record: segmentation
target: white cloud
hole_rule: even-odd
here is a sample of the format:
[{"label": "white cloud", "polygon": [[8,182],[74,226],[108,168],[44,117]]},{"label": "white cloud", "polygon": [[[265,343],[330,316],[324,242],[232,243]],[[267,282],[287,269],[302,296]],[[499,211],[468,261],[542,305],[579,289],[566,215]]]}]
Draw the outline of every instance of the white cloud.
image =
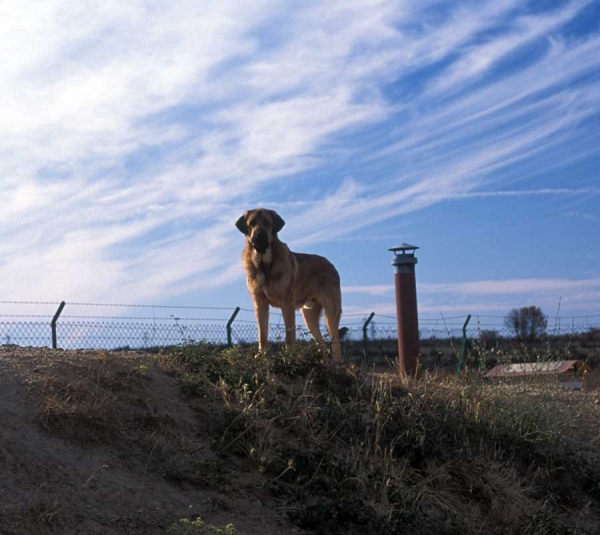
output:
[{"label": "white cloud", "polygon": [[512,23],[513,29],[506,35],[497,36],[482,43],[469,45],[463,55],[439,76],[428,90],[433,94],[438,94],[449,91],[455,91],[465,83],[471,83],[489,71],[495,64],[520,48],[538,39],[543,36],[547,37],[552,32],[569,22],[580,13],[583,8],[590,4],[591,0],[571,2],[559,9],[546,15],[524,16],[518,16]]},{"label": "white cloud", "polygon": [[575,290],[600,288],[600,278],[594,278],[592,279],[577,280],[563,279],[524,279],[502,280],[489,280],[468,282],[449,284],[421,284],[418,289],[425,293],[459,293],[472,296],[481,295],[520,294],[547,292],[561,292]]},{"label": "white cloud", "polygon": [[[8,6],[0,23],[3,81],[0,87],[2,131],[0,170],[5,200],[0,219],[9,238],[0,245],[8,260],[0,268],[0,277],[11,282],[10,297],[47,299],[57,295],[107,301],[114,295],[133,301],[179,292],[191,286],[219,284],[234,247],[228,238],[242,198],[252,195],[258,184],[294,173],[314,164],[314,155],[329,136],[346,128],[383,118],[383,101],[365,85],[370,74],[386,69],[379,55],[353,69],[353,50],[356,46],[373,47],[394,39],[395,32],[385,19],[394,9],[381,3],[366,4],[332,3],[320,14],[311,6],[300,9],[296,20],[267,0],[250,4],[237,1],[194,3],[77,3],[56,1],[33,7],[22,3]],[[292,32],[281,36],[282,47],[262,41],[273,18],[281,18]],[[329,32],[340,16],[347,22],[333,40]],[[277,79],[290,81],[293,73],[295,94],[282,94],[290,89],[275,83]]]},{"label": "white cloud", "polygon": [[[596,310],[598,296],[600,296],[600,278],[580,279],[519,279],[471,281],[455,283],[427,283],[417,282],[418,306],[420,315],[427,317],[450,313],[479,314],[493,313],[505,315],[510,309],[531,305],[541,306],[544,311],[551,314],[560,307],[570,313]],[[395,315],[394,288],[392,284],[379,285],[346,286],[342,289],[344,295],[360,294],[372,297],[386,297],[387,301],[373,302],[367,305],[344,307],[344,312],[348,314],[373,310],[378,314]]]},{"label": "white cloud", "polygon": [[[0,279],[10,281],[3,293],[11,298],[144,301],[222,284],[241,277],[241,270],[230,265],[240,250],[232,223],[247,204],[262,199],[265,190],[294,180],[297,196],[282,198],[294,246],[340,238],[380,221],[462,195],[501,195],[478,190],[489,185],[489,173],[567,142],[582,120],[600,110],[600,83],[593,77],[575,89],[564,84],[600,68],[600,38],[595,35],[584,41],[554,40],[546,56],[507,76],[475,89],[463,84],[487,69],[522,42],[544,36],[571,18],[581,4],[571,3],[558,13],[511,20],[520,3],[508,1],[453,8],[448,16],[433,17],[435,3],[332,1],[283,6],[273,1],[145,2],[83,2],[52,0],[44,3],[14,2],[4,7],[0,25],[1,100],[0,181],[3,191],[0,213],[5,238],[0,244]],[[440,101],[428,84],[400,102],[385,93],[390,85],[404,86],[414,73],[441,60],[454,65],[436,81],[438,89],[451,79],[461,82],[461,90]],[[330,184],[301,174],[351,155],[365,167],[374,162],[386,171],[376,180],[367,180],[349,170]],[[359,143],[336,143],[336,135],[359,135],[365,126],[375,127],[387,148],[374,154]],[[483,50],[473,44],[482,32],[496,29]],[[581,146],[572,157],[597,149]],[[509,34],[497,31],[500,23],[507,26]]]},{"label": "white cloud", "polygon": [[346,294],[358,293],[373,296],[385,295],[394,292],[394,285],[384,285],[373,285],[343,286],[343,293]]},{"label": "white cloud", "polygon": [[[522,294],[546,292],[555,292],[577,290],[591,290],[600,289],[600,278],[584,279],[580,280],[547,278],[545,279],[520,279],[472,281],[456,283],[418,283],[418,292],[424,294],[461,294],[470,296],[491,295]],[[344,293],[360,293],[374,296],[394,293],[394,287],[391,283],[382,285],[343,286]]]}]

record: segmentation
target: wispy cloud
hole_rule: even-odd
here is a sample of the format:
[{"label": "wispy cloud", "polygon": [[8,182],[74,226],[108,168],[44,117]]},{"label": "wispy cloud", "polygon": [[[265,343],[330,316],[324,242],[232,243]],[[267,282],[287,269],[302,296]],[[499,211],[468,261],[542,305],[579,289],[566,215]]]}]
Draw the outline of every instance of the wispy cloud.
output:
[{"label": "wispy cloud", "polygon": [[423,293],[460,293],[471,296],[482,295],[488,295],[511,294],[517,293],[521,294],[547,292],[561,292],[575,290],[595,289],[600,288],[600,278],[579,280],[559,279],[531,279],[497,280],[478,281],[449,284],[421,284],[419,288]]},{"label": "wispy cloud", "polygon": [[[585,279],[581,280],[546,278],[548,279],[525,279],[491,280],[474,281],[455,283],[418,283],[419,292],[426,294],[457,293],[468,295],[491,295],[521,293],[534,293],[542,291],[566,291],[574,289],[595,289],[600,288],[600,278]],[[394,285],[390,284],[383,285],[373,285],[343,286],[344,293],[361,293],[369,295],[382,295],[394,293]]]},{"label": "wispy cloud", "polygon": [[[574,161],[599,150],[599,133],[585,125],[585,119],[600,112],[600,80],[592,74],[600,69],[600,36],[596,32],[577,39],[560,32],[587,4],[572,0],[556,11],[522,13],[521,2],[507,1],[478,5],[448,3],[442,11],[437,3],[317,1],[285,6],[271,0],[151,3],[140,0],[119,4],[52,0],[40,5],[22,1],[7,5],[0,20],[1,111],[0,173],[4,196],[0,204],[0,220],[5,238],[0,244],[0,277],[7,282],[6,297],[46,299],[64,298],[142,301],[180,294],[242,278],[240,268],[230,266],[241,246],[232,223],[243,209],[264,199],[267,190],[288,192],[276,199],[286,207],[287,235],[296,247],[348,236],[375,223],[449,199],[533,195],[585,195],[586,187],[524,189],[503,185],[503,177],[516,162],[540,160],[540,166],[557,167],[565,161],[564,147]],[[535,43],[540,53],[512,69],[500,68],[507,55]],[[342,175],[323,180],[307,171],[324,172],[346,161]]]},{"label": "wispy cloud", "polygon": [[372,296],[386,295],[390,294],[394,292],[394,285],[354,285],[352,286],[343,286],[343,294],[354,294],[352,293],[364,294]]},{"label": "wispy cloud", "polygon": [[[446,313],[453,312],[480,314],[488,312],[505,313],[512,308],[532,305],[542,306],[548,314],[561,305],[572,311],[582,311],[595,309],[597,299],[600,294],[600,278],[580,279],[560,279],[547,278],[539,279],[484,280],[455,283],[417,283],[419,312],[426,315],[442,312]],[[365,285],[361,286],[344,286],[343,294],[362,294],[374,298],[386,297],[388,302],[376,301],[358,308],[362,310],[374,310],[381,314],[395,314],[394,285]],[[357,311],[357,306],[346,311],[352,310]]]},{"label": "wispy cloud", "polygon": [[444,196],[440,196],[438,200],[453,200],[476,199],[511,197],[538,197],[555,196],[564,197],[597,195],[600,194],[600,188],[542,188],[533,190],[528,189],[518,190],[481,191],[466,193],[451,193]]},{"label": "wispy cloud", "polygon": [[568,217],[576,218],[585,220],[591,222],[595,223],[600,222],[600,216],[599,216],[592,214],[581,212],[577,212],[569,211],[571,212],[566,212],[564,215]]},{"label": "wispy cloud", "polygon": [[505,33],[491,37],[484,37],[481,42],[471,43],[465,47],[459,58],[455,61],[435,79],[428,89],[428,93],[437,94],[461,89],[464,84],[470,83],[486,74],[500,61],[521,48],[537,40],[541,37],[547,37],[570,21],[581,12],[583,8],[590,4],[594,0],[572,1],[561,8],[547,14],[529,15],[518,15],[511,21],[510,28]]}]

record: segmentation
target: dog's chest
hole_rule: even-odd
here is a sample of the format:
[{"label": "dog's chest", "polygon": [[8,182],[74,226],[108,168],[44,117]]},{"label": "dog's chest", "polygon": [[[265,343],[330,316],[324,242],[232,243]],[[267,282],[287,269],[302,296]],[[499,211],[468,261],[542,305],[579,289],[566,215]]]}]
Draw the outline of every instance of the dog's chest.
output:
[{"label": "dog's chest", "polygon": [[282,278],[280,273],[270,269],[270,266],[265,266],[262,268],[259,266],[254,275],[253,280],[254,278],[253,284],[254,288],[264,294],[271,306],[280,307],[285,300],[285,297],[287,293],[286,281]]},{"label": "dog's chest", "polygon": [[252,251],[246,268],[248,273],[247,282],[252,294],[263,294],[272,306],[280,308],[283,303],[290,301],[289,291],[291,284],[293,270],[293,266],[289,265],[288,258],[277,254],[269,248],[266,253],[260,255],[256,251]]},{"label": "dog's chest", "polygon": [[270,305],[278,308],[282,308],[281,307],[284,301],[283,294],[275,289],[264,288],[263,291],[268,300]]},{"label": "dog's chest", "polygon": [[285,289],[283,288],[280,280],[275,280],[269,277],[269,272],[259,272],[256,277],[256,281],[262,292],[267,298],[272,306],[279,307],[284,300],[285,293]]},{"label": "dog's chest", "polygon": [[258,287],[264,291],[265,291],[268,286],[268,274],[263,271],[259,270],[255,275],[254,279],[255,283]]},{"label": "dog's chest", "polygon": [[255,281],[263,288],[269,286],[270,279],[272,279],[272,273],[271,264],[261,261],[256,267],[254,277]]}]

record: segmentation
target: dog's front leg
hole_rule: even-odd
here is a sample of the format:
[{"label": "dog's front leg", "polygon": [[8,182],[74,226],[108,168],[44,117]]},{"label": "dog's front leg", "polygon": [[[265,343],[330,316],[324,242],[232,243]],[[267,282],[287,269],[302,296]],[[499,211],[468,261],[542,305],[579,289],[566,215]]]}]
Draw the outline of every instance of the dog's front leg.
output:
[{"label": "dog's front leg", "polygon": [[286,332],[286,343],[288,346],[292,344],[296,341],[295,310],[293,306],[285,305],[282,308],[282,313],[284,321]]},{"label": "dog's front leg", "polygon": [[259,343],[259,351],[267,350],[268,342],[269,306],[267,299],[263,296],[255,296],[254,303],[256,318],[258,327]]}]

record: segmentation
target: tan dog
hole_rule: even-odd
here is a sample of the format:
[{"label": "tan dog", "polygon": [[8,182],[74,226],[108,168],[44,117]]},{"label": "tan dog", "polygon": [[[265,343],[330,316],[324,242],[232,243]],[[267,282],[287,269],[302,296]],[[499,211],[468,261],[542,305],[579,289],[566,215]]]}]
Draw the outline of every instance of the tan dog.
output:
[{"label": "tan dog", "polygon": [[247,238],[246,246],[243,253],[243,264],[246,272],[248,288],[254,302],[259,334],[259,350],[266,349],[268,341],[269,306],[281,308],[286,330],[286,343],[291,345],[296,339],[295,310],[300,309],[307,327],[314,339],[322,345],[323,341],[319,326],[320,314],[324,309],[326,325],[332,340],[332,357],[336,362],[341,360],[341,351],[339,339],[339,324],[342,313],[340,279],[337,270],[326,258],[316,255],[291,252],[287,245],[278,239],[278,233],[286,223],[275,211],[259,208],[246,211],[237,221],[236,226]]}]

